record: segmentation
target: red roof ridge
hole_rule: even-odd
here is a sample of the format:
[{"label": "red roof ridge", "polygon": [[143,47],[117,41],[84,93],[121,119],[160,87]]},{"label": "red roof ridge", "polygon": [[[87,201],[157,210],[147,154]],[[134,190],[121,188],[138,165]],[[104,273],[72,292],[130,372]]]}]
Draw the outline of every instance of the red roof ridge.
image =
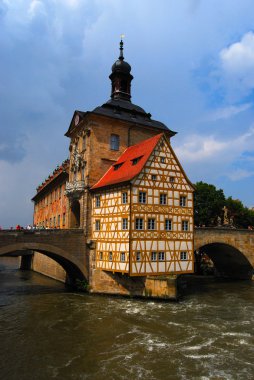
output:
[{"label": "red roof ridge", "polygon": [[[158,142],[164,134],[160,133],[148,139],[144,140],[137,144],[131,146],[126,149],[114,164],[110,166],[106,173],[92,186],[91,190],[116,184],[119,184],[124,182],[128,182],[140,173]],[[132,162],[137,158],[141,158],[136,163]],[[123,164],[116,168],[118,164]]]}]

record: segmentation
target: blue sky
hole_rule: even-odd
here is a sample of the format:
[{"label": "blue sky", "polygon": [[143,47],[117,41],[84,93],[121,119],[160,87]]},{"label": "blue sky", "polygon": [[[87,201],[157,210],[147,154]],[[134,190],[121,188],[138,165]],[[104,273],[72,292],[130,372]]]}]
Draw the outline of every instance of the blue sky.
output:
[{"label": "blue sky", "polygon": [[127,0],[0,0],[0,74],[0,225],[7,227],[18,224],[25,225],[32,222],[33,205],[30,200],[35,193],[36,186],[44,180],[53,169],[68,156],[68,139],[64,137],[75,109],[86,111],[104,103],[110,97],[110,82],[108,78],[113,62],[118,58],[119,34],[125,33],[125,59],[131,64],[134,77],[132,88],[132,101],[151,113],[154,119],[164,122],[169,128],[179,133],[172,139],[172,145],[192,182],[202,180],[223,189],[226,195],[241,200],[247,206],[254,206],[254,0]]}]

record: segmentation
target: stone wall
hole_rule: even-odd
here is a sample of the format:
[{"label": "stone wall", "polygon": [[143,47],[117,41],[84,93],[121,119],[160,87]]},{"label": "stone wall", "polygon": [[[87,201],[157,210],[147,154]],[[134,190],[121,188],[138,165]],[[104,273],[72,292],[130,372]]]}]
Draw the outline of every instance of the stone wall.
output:
[{"label": "stone wall", "polygon": [[38,252],[34,252],[34,254],[32,262],[32,270],[41,274],[45,275],[49,277],[65,283],[66,279],[66,273],[64,269],[57,262],[50,258]]},{"label": "stone wall", "polygon": [[90,273],[90,280],[89,284],[91,293],[95,293],[117,295],[135,297],[158,298],[176,300],[178,299],[177,286],[177,276],[139,276],[131,277],[126,274],[107,272],[99,269],[95,269],[94,254],[91,255],[92,263]]}]

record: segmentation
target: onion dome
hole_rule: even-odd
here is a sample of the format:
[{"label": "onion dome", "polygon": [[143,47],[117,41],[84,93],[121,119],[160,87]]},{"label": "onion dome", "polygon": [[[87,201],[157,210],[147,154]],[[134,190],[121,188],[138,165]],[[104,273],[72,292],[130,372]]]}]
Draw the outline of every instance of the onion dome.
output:
[{"label": "onion dome", "polygon": [[120,45],[120,54],[118,60],[113,64],[112,68],[112,72],[109,77],[111,79],[112,85],[111,98],[115,100],[119,100],[118,99],[130,101],[131,97],[131,82],[133,78],[131,74],[131,66],[124,60],[123,51],[123,42],[121,38]]},{"label": "onion dome", "polygon": [[121,72],[128,74],[131,72],[131,66],[125,60],[124,62],[123,49],[123,42],[121,39],[120,44],[120,54],[118,59],[112,66],[112,73],[116,71]]}]

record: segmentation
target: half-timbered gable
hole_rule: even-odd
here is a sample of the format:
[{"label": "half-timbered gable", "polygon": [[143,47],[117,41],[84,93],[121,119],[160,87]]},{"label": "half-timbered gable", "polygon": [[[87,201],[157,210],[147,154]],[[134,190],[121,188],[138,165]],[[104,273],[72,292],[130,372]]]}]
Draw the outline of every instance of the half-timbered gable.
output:
[{"label": "half-timbered gable", "polygon": [[[96,266],[101,269],[115,271],[127,272],[133,276],[156,275],[174,273],[184,273],[193,272],[193,188],[185,174],[167,139],[162,133],[134,146],[128,148],[117,161],[93,187],[93,238],[96,242]],[[127,194],[128,204],[123,204],[123,193]]]},{"label": "half-timbered gable", "polygon": [[171,273],[184,273],[193,271],[193,188],[185,174],[167,139],[162,136],[150,156],[145,165],[137,177],[132,180],[131,206],[131,238],[130,275],[160,274]]}]

